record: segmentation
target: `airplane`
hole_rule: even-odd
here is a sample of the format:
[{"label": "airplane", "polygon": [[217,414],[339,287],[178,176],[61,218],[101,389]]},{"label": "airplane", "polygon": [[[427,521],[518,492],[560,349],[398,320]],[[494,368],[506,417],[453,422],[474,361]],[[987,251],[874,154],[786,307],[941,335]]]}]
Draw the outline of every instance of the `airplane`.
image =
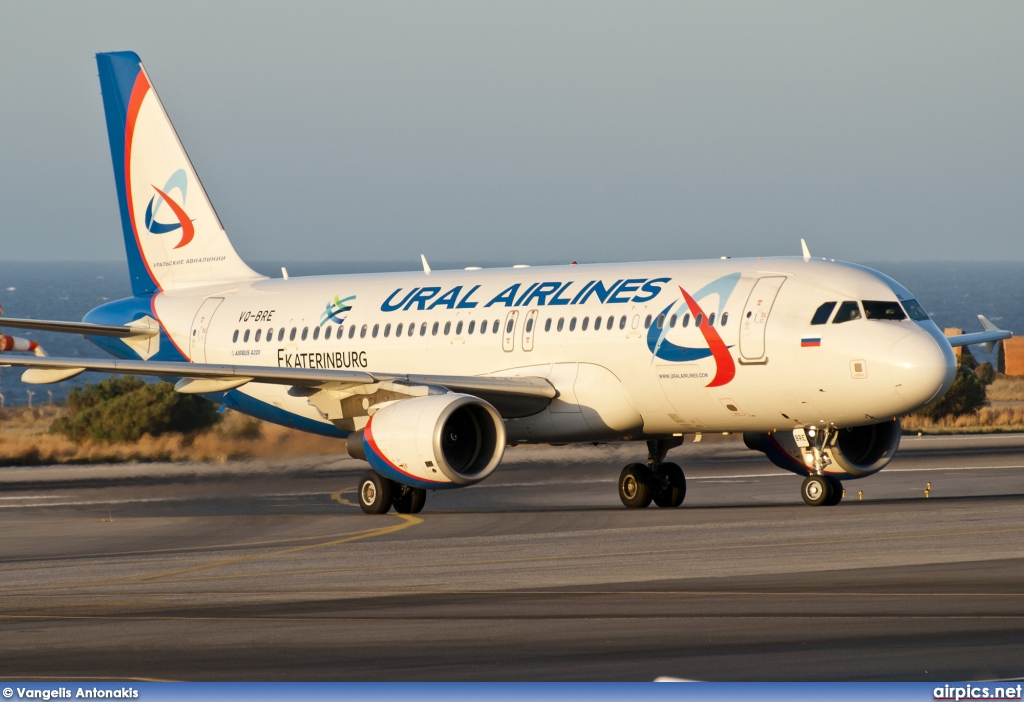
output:
[{"label": "airplane", "polygon": [[687,494],[684,471],[665,456],[689,434],[741,432],[747,447],[763,452],[772,463],[803,478],[800,495],[808,505],[836,505],[843,496],[842,481],[875,474],[891,461],[900,443],[900,417],[938,400],[951,386],[957,368],[952,346],[995,342],[1012,335],[983,320],[985,331],[946,338],[907,289],[882,273],[856,264],[811,257],[804,243],[803,256],[433,271],[423,258],[423,272],[268,278],[247,267],[233,247],[138,57],[132,51],[96,54],[133,296],[96,307],[80,322],[0,318],[0,326],[81,334],[114,358],[3,357],[3,364],[27,368],[21,378],[28,383],[59,383],[87,370],[171,378],[178,392],[197,394],[239,412],[296,429],[345,439],[348,454],[370,463],[357,488],[360,507],[368,514],[420,512],[428,491],[479,484],[496,470],[507,446],[541,443],[646,441],[647,457],[622,468],[617,491],[626,508],[679,507]]}]

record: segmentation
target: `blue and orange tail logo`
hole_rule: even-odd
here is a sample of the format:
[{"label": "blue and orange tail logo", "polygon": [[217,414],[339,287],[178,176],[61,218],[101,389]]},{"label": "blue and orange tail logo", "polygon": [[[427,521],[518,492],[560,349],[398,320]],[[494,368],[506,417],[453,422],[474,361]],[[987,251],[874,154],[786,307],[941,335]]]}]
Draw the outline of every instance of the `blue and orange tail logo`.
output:
[{"label": "blue and orange tail logo", "polygon": [[[707,315],[697,301],[714,294],[718,296],[717,316],[721,321],[724,307],[740,279],[740,273],[734,273],[709,283],[691,296],[683,287],[679,287],[683,299],[667,306],[659,315],[665,320],[660,329],[657,324],[652,324],[648,330],[647,343],[653,357],[670,362],[689,362],[713,357],[717,367],[716,375],[706,387],[715,387],[727,384],[735,377],[736,370],[735,363],[727,346]],[[688,347],[675,344],[666,338],[671,326],[667,321],[674,308],[680,311],[684,305],[692,316],[707,345],[706,347]]]},{"label": "blue and orange tail logo", "polygon": [[[191,242],[194,236],[194,224],[182,207],[187,198],[187,177],[184,169],[178,169],[168,179],[162,189],[152,185],[156,193],[150,200],[145,211],[145,224],[148,231],[154,234],[163,234],[181,230],[183,235],[180,241],[174,248],[181,248]],[[165,202],[176,218],[175,222],[161,222],[157,220],[157,215]],[[170,197],[169,193],[176,189],[180,192],[181,204]]]}]

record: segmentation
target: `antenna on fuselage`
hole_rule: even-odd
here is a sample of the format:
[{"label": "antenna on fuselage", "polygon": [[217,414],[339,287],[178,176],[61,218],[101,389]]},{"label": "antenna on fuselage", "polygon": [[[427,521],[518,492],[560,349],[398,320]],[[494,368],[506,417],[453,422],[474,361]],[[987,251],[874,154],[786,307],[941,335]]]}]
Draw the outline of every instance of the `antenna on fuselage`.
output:
[{"label": "antenna on fuselage", "polygon": [[805,240],[801,237],[801,244],[803,259],[806,262],[810,261],[811,255]]},{"label": "antenna on fuselage", "polygon": [[431,269],[425,257],[425,255],[421,254],[421,260],[423,267],[425,275],[430,275]]}]

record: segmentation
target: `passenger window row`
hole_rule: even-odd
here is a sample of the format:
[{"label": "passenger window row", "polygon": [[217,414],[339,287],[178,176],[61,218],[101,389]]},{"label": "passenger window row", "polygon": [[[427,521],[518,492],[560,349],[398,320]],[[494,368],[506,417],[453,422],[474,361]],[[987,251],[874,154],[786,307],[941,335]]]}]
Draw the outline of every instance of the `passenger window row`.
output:
[{"label": "passenger window row", "polygon": [[[454,328],[455,336],[479,334],[498,334],[501,324],[497,319],[490,324],[486,319],[478,324],[475,320],[452,322],[441,322],[399,323],[395,326],[391,324],[357,325],[332,325],[309,327],[274,328],[250,330],[234,330],[231,343],[238,343],[241,335],[242,343],[265,341],[276,342],[295,341],[342,339],[366,338],[391,337],[394,330],[394,337],[427,336],[428,330],[432,337],[441,333],[445,336],[450,336]],[[669,328],[688,327],[691,321],[690,313],[685,313],[680,317],[674,314],[668,317],[663,314],[655,318],[647,314],[644,325],[646,330],[654,323],[661,330],[667,322]],[[617,319],[613,316],[596,316],[593,321],[593,331],[620,329],[626,329],[628,318],[626,314]],[[544,332],[550,332],[553,325],[558,333],[566,329],[566,318],[559,318],[556,324],[554,318],[548,318],[544,325]],[[695,327],[715,325],[715,312],[705,318],[699,313],[693,321]],[[590,317],[583,317],[579,325],[582,332],[590,328]],[[576,331],[578,319],[573,316],[568,322],[568,331]],[[534,318],[527,318],[526,333],[533,333]],[[506,333],[512,333],[516,320],[508,319]],[[720,326],[726,326],[728,319],[728,311],[721,315]]]}]

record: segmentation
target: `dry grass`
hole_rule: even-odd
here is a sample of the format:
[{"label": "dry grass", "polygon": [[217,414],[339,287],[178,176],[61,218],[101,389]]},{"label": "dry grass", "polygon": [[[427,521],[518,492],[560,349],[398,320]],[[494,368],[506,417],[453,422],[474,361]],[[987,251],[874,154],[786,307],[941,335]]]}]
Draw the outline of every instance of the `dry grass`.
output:
[{"label": "dry grass", "polygon": [[44,465],[66,463],[98,463],[136,461],[206,461],[221,462],[231,459],[256,457],[271,458],[301,455],[336,455],[345,453],[344,443],[340,440],[305,433],[252,419],[227,410],[222,422],[212,430],[195,435],[167,434],[158,437],[146,436],[134,443],[74,443],[62,436],[49,433],[50,424],[62,410],[56,406],[45,406],[41,408],[19,408],[5,410],[0,417],[0,465]]},{"label": "dry grass", "polygon": [[987,396],[990,402],[1024,402],[1024,376],[1011,376],[999,375],[996,379],[987,389]]},{"label": "dry grass", "polygon": [[939,420],[912,416],[902,418],[901,422],[905,432],[939,433],[978,433],[1017,432],[1024,431],[1024,406],[1018,407],[986,407],[976,413],[957,417],[946,417]]}]

